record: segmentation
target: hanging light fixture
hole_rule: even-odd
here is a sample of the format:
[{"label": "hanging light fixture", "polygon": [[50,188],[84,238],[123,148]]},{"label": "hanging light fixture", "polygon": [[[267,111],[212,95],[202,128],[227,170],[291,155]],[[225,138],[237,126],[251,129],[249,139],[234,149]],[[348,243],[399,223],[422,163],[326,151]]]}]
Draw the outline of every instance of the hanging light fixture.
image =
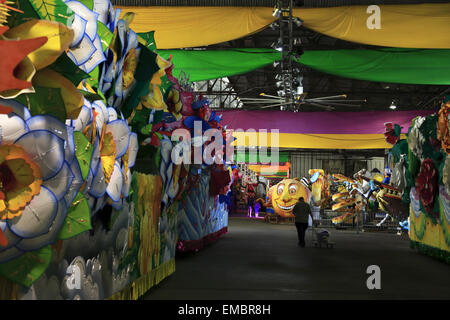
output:
[{"label": "hanging light fixture", "polygon": [[393,100],[389,108],[392,110],[396,110],[397,108],[395,101]]},{"label": "hanging light fixture", "polygon": [[280,18],[281,16],[281,9],[276,7],[274,10],[272,15],[277,18]]}]

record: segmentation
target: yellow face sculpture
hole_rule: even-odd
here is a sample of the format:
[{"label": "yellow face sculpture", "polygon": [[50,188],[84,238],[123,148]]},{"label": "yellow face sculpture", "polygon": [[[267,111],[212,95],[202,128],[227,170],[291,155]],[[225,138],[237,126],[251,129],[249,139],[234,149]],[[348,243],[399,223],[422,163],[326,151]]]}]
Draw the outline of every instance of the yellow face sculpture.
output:
[{"label": "yellow face sculpture", "polygon": [[284,179],[272,188],[271,187],[272,192],[271,196],[272,200],[272,205],[274,210],[279,216],[286,217],[292,217],[294,216],[292,212],[293,208],[298,201],[300,197],[304,198],[305,202],[309,203],[311,196],[311,191],[302,184],[299,180],[295,179]]}]

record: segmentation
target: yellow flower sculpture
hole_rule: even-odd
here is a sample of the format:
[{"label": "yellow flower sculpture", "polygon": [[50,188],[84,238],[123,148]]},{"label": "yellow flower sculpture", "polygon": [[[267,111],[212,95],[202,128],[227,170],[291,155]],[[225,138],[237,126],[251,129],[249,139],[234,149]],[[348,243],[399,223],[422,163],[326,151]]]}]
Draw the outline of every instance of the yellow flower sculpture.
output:
[{"label": "yellow flower sculpture", "polygon": [[151,83],[149,86],[150,92],[149,94],[141,98],[141,104],[145,107],[151,109],[158,110],[162,110],[167,109],[167,105],[165,103],[159,86]]},{"label": "yellow flower sculpture", "polygon": [[169,91],[167,104],[168,106],[168,111],[169,111],[174,115],[177,120],[180,120],[182,117],[181,111],[182,109],[182,103],[180,97],[180,92],[176,89],[172,87],[170,91]]},{"label": "yellow flower sculpture", "polygon": [[442,105],[441,109],[439,111],[439,116],[437,126],[437,137],[441,142],[442,148],[448,155],[450,152],[450,134],[449,127],[450,123],[449,119],[450,113],[450,101],[447,101],[446,103]]},{"label": "yellow flower sculpture", "polygon": [[100,152],[101,164],[106,184],[109,184],[114,169],[116,154],[116,144],[114,140],[113,134],[109,132],[105,134],[106,126],[103,126],[102,135],[100,139]]},{"label": "yellow flower sculpture", "polygon": [[40,167],[34,162],[30,158],[22,147],[17,145],[2,145],[0,148],[0,220],[11,219],[19,216],[23,213],[24,209],[34,196],[39,194],[42,182]]},{"label": "yellow flower sculpture", "polygon": [[134,74],[137,66],[136,51],[133,47],[127,54],[124,61],[123,68],[123,81],[122,86],[123,90],[126,90],[132,83],[134,79]]}]

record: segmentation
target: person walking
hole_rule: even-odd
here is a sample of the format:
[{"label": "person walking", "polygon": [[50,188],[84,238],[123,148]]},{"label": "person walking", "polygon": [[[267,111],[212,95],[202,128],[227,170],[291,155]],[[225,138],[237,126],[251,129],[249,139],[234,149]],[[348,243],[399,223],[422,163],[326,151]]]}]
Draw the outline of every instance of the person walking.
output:
[{"label": "person walking", "polygon": [[308,217],[311,216],[312,222],[314,224],[314,218],[309,204],[305,202],[303,197],[300,197],[298,202],[296,204],[293,209],[293,213],[295,216],[295,223],[298,235],[298,245],[303,248],[305,247],[305,237],[306,231],[308,227]]}]

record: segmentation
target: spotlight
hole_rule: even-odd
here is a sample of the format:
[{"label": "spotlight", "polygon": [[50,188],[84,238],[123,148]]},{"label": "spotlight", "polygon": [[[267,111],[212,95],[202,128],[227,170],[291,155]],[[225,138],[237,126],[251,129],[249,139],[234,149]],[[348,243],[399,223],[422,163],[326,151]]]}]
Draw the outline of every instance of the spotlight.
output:
[{"label": "spotlight", "polygon": [[278,90],[277,92],[278,96],[284,97],[285,95],[285,91],[281,90]]},{"label": "spotlight", "polygon": [[302,27],[300,26],[304,23],[303,22],[300,18],[296,17],[293,19],[293,20],[295,24],[299,27]]},{"label": "spotlight", "polygon": [[389,108],[392,110],[395,110],[397,107],[394,101],[393,100]]},{"label": "spotlight", "polygon": [[277,83],[276,81],[276,86],[279,87],[281,87],[283,83],[282,81],[278,81]]},{"label": "spotlight", "polygon": [[276,50],[278,51],[282,51],[283,49],[283,44],[281,39],[280,39],[276,42],[278,43],[272,43],[271,47]]},{"label": "spotlight", "polygon": [[279,8],[275,8],[273,12],[273,16],[277,18],[280,18],[281,16],[281,10]]},{"label": "spotlight", "polygon": [[273,63],[274,68],[276,68],[279,64],[280,66],[280,62],[277,62],[277,61]]},{"label": "spotlight", "polygon": [[303,87],[302,86],[298,86],[297,88],[297,92],[295,92],[299,95],[303,94]]}]

